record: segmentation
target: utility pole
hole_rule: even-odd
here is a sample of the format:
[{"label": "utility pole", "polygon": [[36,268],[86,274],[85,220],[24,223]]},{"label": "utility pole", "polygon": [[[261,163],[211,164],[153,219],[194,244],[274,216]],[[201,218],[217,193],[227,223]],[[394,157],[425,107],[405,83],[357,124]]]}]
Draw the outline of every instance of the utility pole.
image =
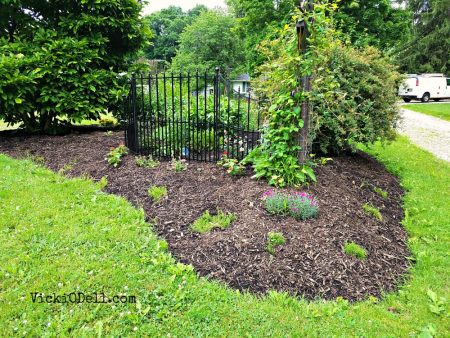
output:
[{"label": "utility pole", "polygon": [[[310,120],[310,115],[309,100],[305,98],[301,105],[301,119],[303,120],[304,124],[299,133],[298,142],[301,148],[298,154],[298,162],[302,165],[306,163],[308,154],[309,122]],[[298,50],[299,54],[301,55],[306,53],[308,49],[307,43],[307,39],[310,33],[308,27],[311,22],[307,22],[304,18],[297,22]],[[307,94],[311,89],[311,76],[306,76],[300,77],[300,70],[299,68],[298,80],[301,87],[303,95]],[[300,1],[299,8],[303,13],[314,11],[314,0],[304,0]]]}]

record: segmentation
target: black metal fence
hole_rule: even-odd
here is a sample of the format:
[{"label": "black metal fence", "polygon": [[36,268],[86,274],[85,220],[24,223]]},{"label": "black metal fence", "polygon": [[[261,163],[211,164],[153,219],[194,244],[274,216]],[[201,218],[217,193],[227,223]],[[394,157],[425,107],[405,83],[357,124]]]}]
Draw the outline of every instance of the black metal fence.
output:
[{"label": "black metal fence", "polygon": [[224,155],[241,160],[258,144],[260,137],[261,116],[258,102],[249,91],[241,92],[239,87],[236,91],[232,82],[223,78],[218,70],[212,75],[207,73],[167,74],[142,74],[133,76],[130,83],[130,94],[124,99],[124,105],[126,120],[125,141],[128,148],[134,153],[159,158],[181,158],[193,160],[212,162],[221,159]]}]

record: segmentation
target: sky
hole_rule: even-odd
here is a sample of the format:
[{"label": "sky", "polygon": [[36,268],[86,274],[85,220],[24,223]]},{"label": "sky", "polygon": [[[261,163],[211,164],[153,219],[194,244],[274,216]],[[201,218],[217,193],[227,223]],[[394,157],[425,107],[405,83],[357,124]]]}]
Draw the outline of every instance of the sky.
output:
[{"label": "sky", "polygon": [[149,4],[145,6],[143,10],[143,14],[146,15],[170,6],[172,5],[182,7],[184,11],[194,8],[198,4],[202,4],[210,8],[221,7],[226,8],[225,0],[149,0]]}]

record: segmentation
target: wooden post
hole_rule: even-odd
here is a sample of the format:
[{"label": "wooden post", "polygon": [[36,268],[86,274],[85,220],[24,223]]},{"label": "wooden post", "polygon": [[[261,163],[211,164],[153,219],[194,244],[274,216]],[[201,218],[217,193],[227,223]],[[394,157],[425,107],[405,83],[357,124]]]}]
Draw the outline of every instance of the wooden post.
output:
[{"label": "wooden post", "polygon": [[[308,148],[309,126],[310,117],[309,100],[305,99],[302,103],[301,108],[301,117],[304,123],[303,127],[300,131],[298,137],[298,142],[301,148],[298,153],[298,162],[302,165],[306,163],[308,154]],[[305,20],[302,20],[297,23],[298,47],[298,51],[300,55],[306,53],[308,48],[307,43],[307,38],[309,35],[308,24],[310,23]],[[303,93],[308,93],[311,89],[311,77],[309,76],[300,77],[300,68],[299,71],[298,80]],[[314,7],[314,0],[308,0],[306,1],[301,1],[300,6],[300,10],[303,12],[313,11]]]}]

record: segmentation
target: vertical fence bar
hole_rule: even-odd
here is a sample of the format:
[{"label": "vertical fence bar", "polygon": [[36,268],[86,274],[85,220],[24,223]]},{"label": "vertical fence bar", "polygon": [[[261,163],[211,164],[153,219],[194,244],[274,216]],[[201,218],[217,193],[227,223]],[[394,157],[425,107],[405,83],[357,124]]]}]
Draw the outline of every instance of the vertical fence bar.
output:
[{"label": "vertical fence bar", "polygon": [[[139,133],[138,137],[140,141],[140,144],[142,140],[142,145],[139,151],[140,154],[146,151],[147,146],[146,148],[145,126],[145,113],[144,89],[144,85],[143,74],[141,71],[140,76],[140,80],[139,78],[141,89],[141,103],[142,105],[140,110],[140,114],[138,115],[138,121]],[[141,121],[139,121],[140,118]]]},{"label": "vertical fence bar", "polygon": [[137,119],[136,104],[137,100],[136,98],[137,94],[136,83],[136,74],[133,73],[132,78],[132,99],[133,109],[132,107],[133,114],[133,118],[134,138],[134,143],[133,148],[135,149],[131,149],[135,152],[137,152],[139,148],[138,132],[137,123]]},{"label": "vertical fence bar", "polygon": [[163,76],[163,83],[164,103],[164,118],[163,135],[165,153],[164,155],[166,158],[168,150],[168,145],[166,141],[168,137],[168,132],[170,135],[170,123],[168,123],[167,104],[167,99],[166,80],[166,73],[164,73]]},{"label": "vertical fence bar", "polygon": [[196,136],[195,146],[196,152],[196,159],[198,160],[199,155],[198,152],[199,148],[198,146],[198,142],[199,120],[199,77],[198,68],[196,71],[196,128],[195,132]]},{"label": "vertical fence bar", "polygon": [[228,98],[227,117],[227,131],[226,135],[227,145],[227,157],[230,158],[230,145],[231,135],[230,120],[231,106],[232,94],[231,81],[229,81],[228,84]]},{"label": "vertical fence bar", "polygon": [[186,147],[188,154],[188,160],[192,159],[191,158],[191,138],[191,127],[190,129],[191,123],[191,115],[190,117],[191,109],[191,96],[190,77],[190,72],[188,72],[187,75],[187,89],[188,93],[187,104],[188,113],[187,124],[188,145]]},{"label": "vertical fence bar", "polygon": [[238,89],[238,108],[237,125],[236,142],[235,140],[236,146],[236,155],[238,160],[240,159],[239,144],[240,140],[240,136],[239,136],[241,128],[240,127],[241,102],[241,97],[240,86]]},{"label": "vertical fence bar", "polygon": [[[182,83],[183,81],[181,72],[180,70],[179,77],[179,90],[180,98],[179,96],[180,104],[180,119],[179,123],[180,127],[180,139],[179,146],[180,156],[185,157],[186,150],[184,133],[183,132],[183,104],[182,87]],[[183,152],[183,148],[184,150],[184,155]]]},{"label": "vertical fence bar", "polygon": [[[216,68],[216,74],[214,74],[214,125],[212,131],[213,129],[213,140],[214,144],[213,149],[213,155],[214,159],[216,158],[217,146],[217,135],[219,128],[218,129],[217,117],[219,109],[219,88],[218,90],[219,84],[219,68]],[[208,148],[212,148],[210,144],[208,144]],[[208,141],[211,142],[211,141],[208,136]]]},{"label": "vertical fence bar", "polygon": [[153,151],[152,144],[154,143],[153,134],[153,112],[152,91],[152,76],[150,71],[148,74],[148,82],[149,102],[149,117],[147,120],[147,130],[149,133],[149,140],[148,149],[149,155],[154,156]]},{"label": "vertical fence bar", "polygon": [[129,146],[128,138],[129,136],[128,130],[129,128],[129,122],[130,116],[127,105],[128,105],[127,102],[129,100],[129,96],[123,95],[122,96],[124,118],[121,119],[124,120],[125,120],[126,125],[124,134],[125,138],[125,144],[128,148]]},{"label": "vertical fence bar", "polygon": [[204,161],[207,161],[207,151],[205,151],[206,147],[204,144],[206,140],[206,137],[204,137],[204,129],[208,129],[207,112],[207,101],[208,97],[207,88],[207,74],[205,71],[204,76],[204,108],[203,127],[201,130],[201,139],[200,146],[202,150],[202,156],[201,156]]},{"label": "vertical fence bar", "polygon": [[172,157],[176,157],[176,145],[178,141],[178,127],[176,122],[175,109],[175,101],[174,80],[174,75],[172,71],[171,74],[171,89],[172,101],[171,99],[172,105],[172,121],[171,144],[171,153]]},{"label": "vertical fence bar", "polygon": [[157,152],[159,159],[161,156],[161,137],[160,118],[160,111],[161,111],[160,107],[159,88],[159,82],[158,75],[156,72],[155,79],[156,90],[156,94],[157,106],[156,104],[157,110],[157,128],[155,131],[155,137],[157,133],[157,145],[156,154]]}]

